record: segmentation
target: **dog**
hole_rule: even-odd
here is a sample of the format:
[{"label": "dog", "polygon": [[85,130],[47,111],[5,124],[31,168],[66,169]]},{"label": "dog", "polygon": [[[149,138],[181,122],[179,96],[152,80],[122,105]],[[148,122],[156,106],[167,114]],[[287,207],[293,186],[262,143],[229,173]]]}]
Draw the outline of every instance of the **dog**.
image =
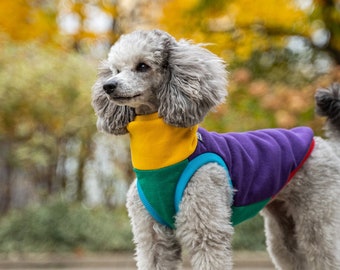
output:
[{"label": "dog", "polygon": [[146,31],[142,30],[123,35],[112,47],[107,58],[99,65],[98,78],[92,89],[92,106],[97,114],[97,129],[115,135],[130,134],[131,159],[137,178],[129,189],[127,196],[127,206],[136,246],[137,267],[141,270],[180,270],[182,249],[187,250],[193,270],[224,270],[233,268],[231,243],[235,225],[253,216],[260,211],[264,218],[267,248],[276,269],[317,270],[340,269],[340,84],[334,84],[328,89],[319,89],[315,96],[317,113],[326,117],[327,139],[314,136],[312,130],[306,127],[298,127],[290,130],[280,129],[271,129],[239,133],[216,134],[198,127],[208,112],[226,100],[227,74],[224,61],[201,45],[184,40],[178,41],[166,32],[159,30]]}]

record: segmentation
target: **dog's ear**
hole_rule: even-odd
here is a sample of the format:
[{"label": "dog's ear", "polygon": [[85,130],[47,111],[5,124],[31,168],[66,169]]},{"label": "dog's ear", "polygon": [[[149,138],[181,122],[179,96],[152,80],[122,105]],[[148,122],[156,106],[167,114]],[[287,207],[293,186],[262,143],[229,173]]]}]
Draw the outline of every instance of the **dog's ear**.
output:
[{"label": "dog's ear", "polygon": [[162,86],[158,94],[158,98],[160,103],[158,113],[168,124],[181,127],[189,127],[198,124],[212,108],[224,102],[226,96],[227,76],[224,61],[200,45],[196,45],[184,40],[177,41],[173,40],[168,44],[168,78]]},{"label": "dog's ear", "polygon": [[106,61],[103,61],[98,69],[98,78],[92,88],[92,105],[95,111],[98,118],[97,121],[97,128],[102,131],[113,134],[117,135],[121,135],[127,133],[127,128],[128,123],[132,121],[135,117],[135,113],[133,109],[127,106],[120,106],[115,104],[109,100],[107,96],[103,90],[103,85],[107,80],[112,75],[110,70]]}]

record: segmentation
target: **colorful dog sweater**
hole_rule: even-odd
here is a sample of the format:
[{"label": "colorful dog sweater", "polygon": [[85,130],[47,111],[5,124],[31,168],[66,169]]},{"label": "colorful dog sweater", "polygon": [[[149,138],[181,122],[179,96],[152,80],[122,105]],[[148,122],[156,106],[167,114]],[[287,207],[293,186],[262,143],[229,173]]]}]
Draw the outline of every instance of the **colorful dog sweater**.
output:
[{"label": "colorful dog sweater", "polygon": [[311,153],[314,146],[313,131],[307,127],[300,127],[289,130],[283,129],[269,129],[246,132],[221,134],[210,132],[196,126],[188,128],[175,127],[167,124],[156,114],[137,116],[128,126],[130,137],[132,164],[137,177],[137,188],[141,200],[152,217],[160,223],[171,228],[175,228],[175,215],[180,209],[180,203],[185,189],[192,176],[199,168],[208,163],[214,162],[224,167],[230,185],[233,190],[232,213],[231,221],[234,226],[254,216],[287,184]]}]

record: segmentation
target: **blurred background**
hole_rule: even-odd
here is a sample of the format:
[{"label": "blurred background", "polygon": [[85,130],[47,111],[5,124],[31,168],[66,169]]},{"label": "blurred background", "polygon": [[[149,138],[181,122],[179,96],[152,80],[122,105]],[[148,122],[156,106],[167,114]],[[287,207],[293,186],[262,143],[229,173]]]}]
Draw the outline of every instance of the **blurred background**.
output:
[{"label": "blurred background", "polygon": [[[289,128],[298,125],[310,125],[317,134],[322,134],[322,120],[315,117],[313,96],[316,88],[329,86],[333,81],[340,81],[340,0],[146,0],[0,0],[0,254],[34,252],[98,252],[131,251],[133,247],[128,219],[124,205],[126,191],[134,176],[130,166],[128,141],[126,137],[114,137],[96,132],[96,118],[91,106],[91,87],[96,78],[96,66],[106,55],[110,47],[121,34],[140,28],[148,29],[159,28],[167,31],[177,38],[187,38],[199,43],[210,43],[207,48],[226,60],[230,77],[228,101],[208,116],[203,124],[206,128],[221,131],[240,131],[271,127]],[[263,221],[258,217],[237,227],[233,249],[264,250]]]}]

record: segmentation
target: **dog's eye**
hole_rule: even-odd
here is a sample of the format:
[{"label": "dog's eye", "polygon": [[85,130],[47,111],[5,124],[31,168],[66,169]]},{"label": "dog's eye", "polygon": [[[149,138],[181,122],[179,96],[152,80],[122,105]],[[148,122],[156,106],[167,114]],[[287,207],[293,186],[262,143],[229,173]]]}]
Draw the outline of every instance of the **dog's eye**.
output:
[{"label": "dog's eye", "polygon": [[119,69],[115,67],[112,67],[110,68],[111,72],[111,76],[112,74],[115,75],[120,73],[120,70]]},{"label": "dog's eye", "polygon": [[136,71],[139,72],[147,72],[151,67],[144,63],[139,63],[136,67]]}]

